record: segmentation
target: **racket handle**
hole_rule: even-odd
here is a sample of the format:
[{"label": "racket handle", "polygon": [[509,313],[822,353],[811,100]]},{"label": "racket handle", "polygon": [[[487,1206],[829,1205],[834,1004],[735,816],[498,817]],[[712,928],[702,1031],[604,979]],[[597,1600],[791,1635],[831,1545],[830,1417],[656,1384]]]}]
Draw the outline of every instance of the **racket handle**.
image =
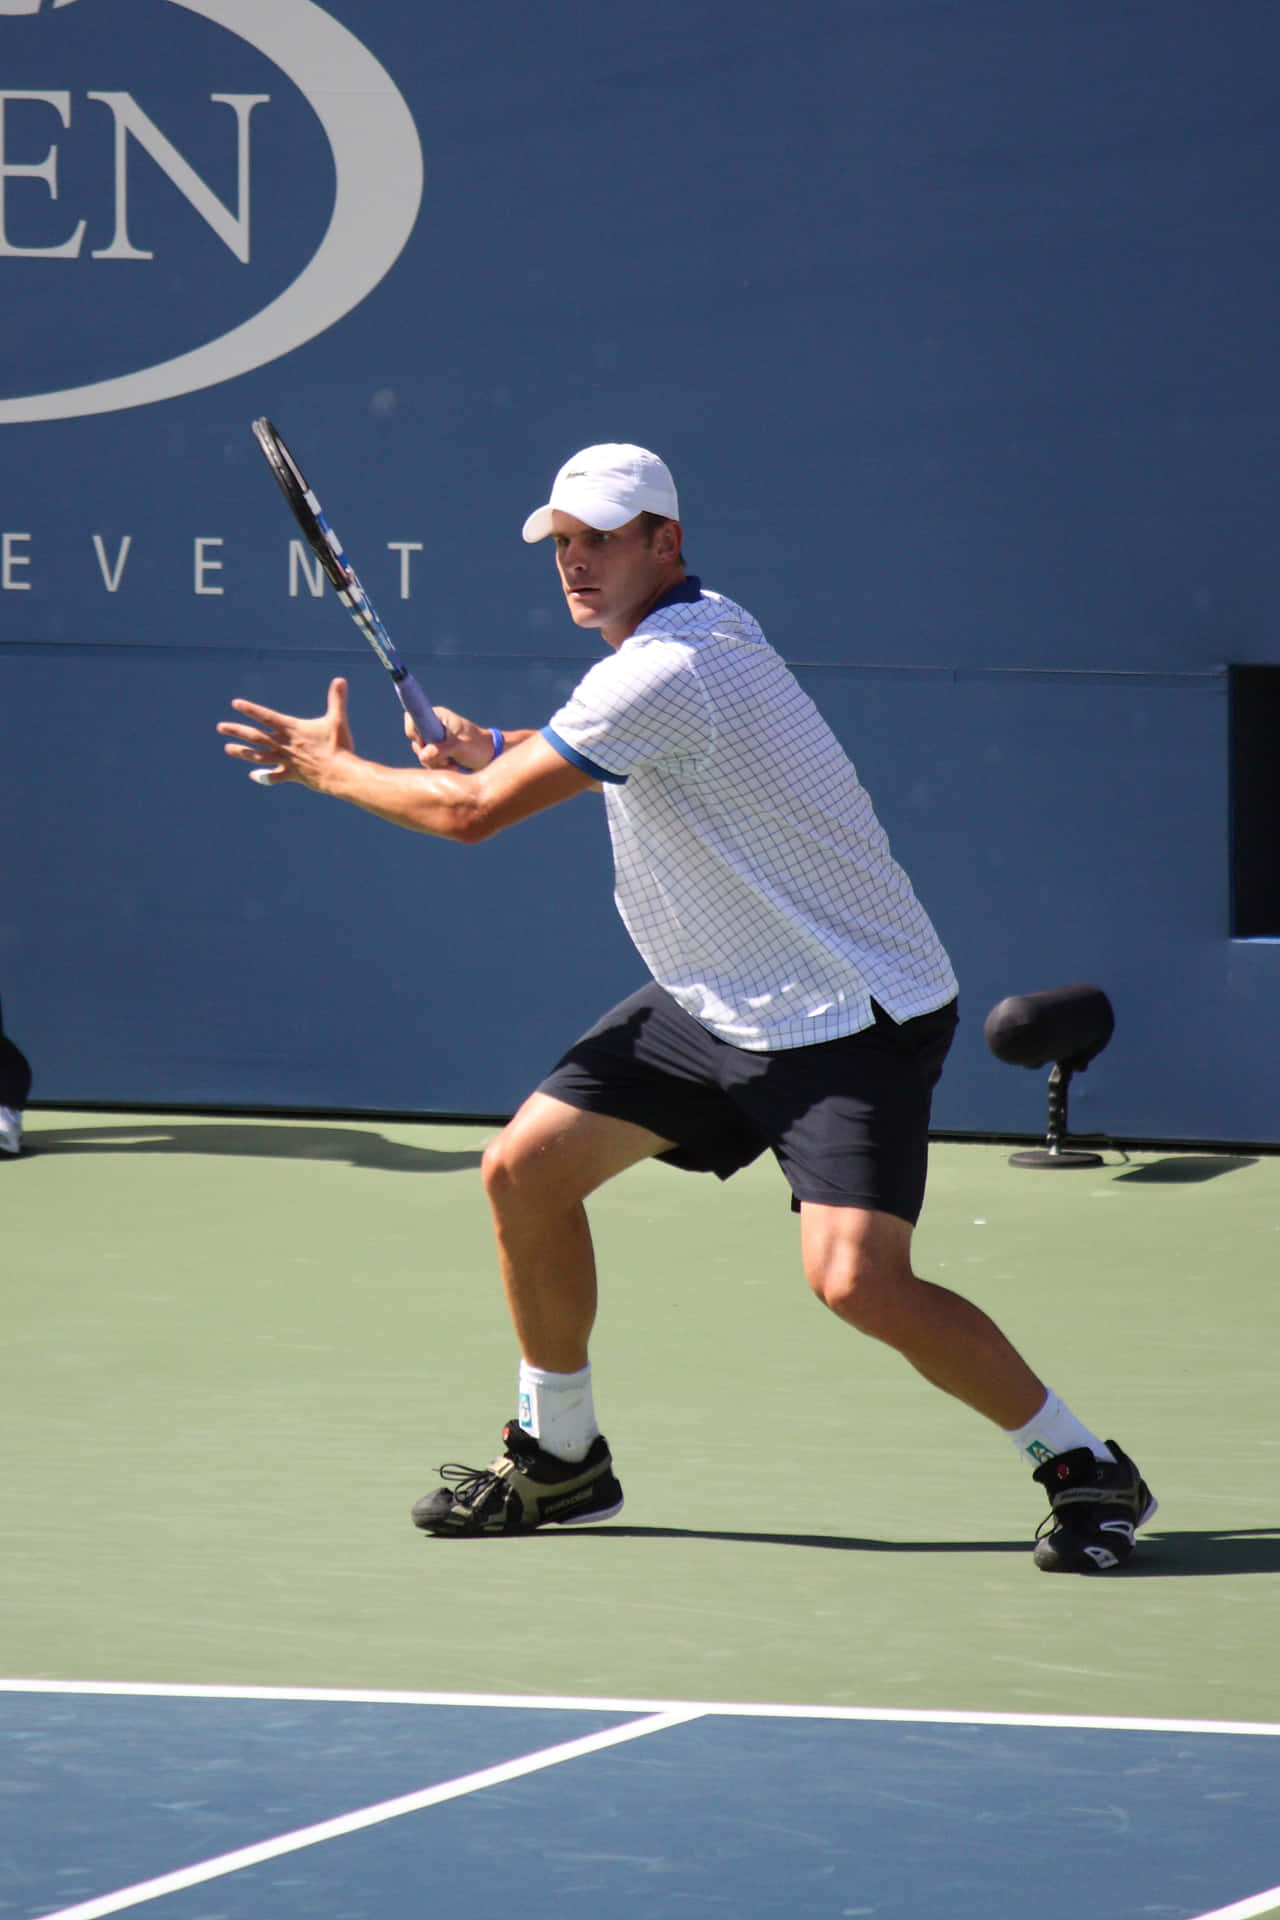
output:
[{"label": "racket handle", "polygon": [[444,730],[424,692],[412,673],[407,672],[394,682],[402,705],[413,719],[424,744],[436,743],[444,738]]}]

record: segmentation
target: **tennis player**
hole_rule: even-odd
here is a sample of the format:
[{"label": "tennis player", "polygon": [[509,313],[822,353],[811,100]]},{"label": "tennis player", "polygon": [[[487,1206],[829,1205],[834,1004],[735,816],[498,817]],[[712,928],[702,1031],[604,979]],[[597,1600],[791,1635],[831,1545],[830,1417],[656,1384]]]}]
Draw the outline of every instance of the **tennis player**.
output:
[{"label": "tennis player", "polygon": [[527,543],[550,538],[571,619],[598,632],[609,650],[541,730],[497,730],[438,708],[445,739],[425,746],[408,725],[419,766],[394,770],[355,753],[343,680],[331,682],[325,714],[304,720],[236,699],[225,751],[405,827],[470,845],[585,791],[603,791],[614,853],[617,906],[652,980],[601,1018],[562,1058],[485,1153],[484,1172],[503,1282],[521,1354],[516,1418],[504,1428],[501,1453],[485,1468],[448,1467],[412,1513],[417,1526],[436,1535],[494,1534],[603,1521],[620,1512],[623,1493],[596,1420],[588,1348],[598,1295],[585,1198],[602,1183],[648,1157],[725,1178],[770,1149],[792,1189],[804,1271],[814,1293],[840,1320],[894,1348],[927,1379],[1005,1431],[1050,1498],[1033,1556],[1042,1570],[1106,1574],[1123,1566],[1156,1504],[1132,1460],[1084,1426],[976,1305],[914,1273],[910,1247],[925,1188],[930,1101],[956,1026],[956,982],[947,956],[838,741],[749,614],[686,571],[676,488],[666,464],[645,448],[609,443],[576,453],[522,529]]},{"label": "tennis player", "polygon": [[31,1068],[26,1058],[13,1040],[5,1034],[2,1013],[0,1011],[0,1156],[15,1157],[21,1153],[23,1138],[23,1114],[32,1081]]}]

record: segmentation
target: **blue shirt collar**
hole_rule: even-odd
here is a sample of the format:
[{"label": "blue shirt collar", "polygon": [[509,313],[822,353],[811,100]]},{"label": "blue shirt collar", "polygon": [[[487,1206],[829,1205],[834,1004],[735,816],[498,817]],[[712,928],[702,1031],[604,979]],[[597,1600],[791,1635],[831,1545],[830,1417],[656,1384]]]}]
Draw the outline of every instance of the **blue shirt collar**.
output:
[{"label": "blue shirt collar", "polygon": [[699,576],[687,575],[685,579],[666,591],[649,610],[650,613],[678,604],[695,602],[701,598],[701,584]]}]

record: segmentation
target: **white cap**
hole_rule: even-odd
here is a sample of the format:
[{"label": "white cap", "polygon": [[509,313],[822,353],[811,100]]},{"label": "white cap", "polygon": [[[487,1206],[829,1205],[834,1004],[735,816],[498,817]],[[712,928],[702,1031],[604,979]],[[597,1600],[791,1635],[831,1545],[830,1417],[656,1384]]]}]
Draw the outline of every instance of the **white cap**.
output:
[{"label": "white cap", "polygon": [[563,511],[598,531],[614,531],[645,510],[670,519],[679,519],[678,497],[671,473],[660,457],[643,448],[628,444],[608,443],[583,449],[564,464],[555,477],[549,502],[532,513],[523,525],[523,540],[533,544],[552,533],[552,511]]}]

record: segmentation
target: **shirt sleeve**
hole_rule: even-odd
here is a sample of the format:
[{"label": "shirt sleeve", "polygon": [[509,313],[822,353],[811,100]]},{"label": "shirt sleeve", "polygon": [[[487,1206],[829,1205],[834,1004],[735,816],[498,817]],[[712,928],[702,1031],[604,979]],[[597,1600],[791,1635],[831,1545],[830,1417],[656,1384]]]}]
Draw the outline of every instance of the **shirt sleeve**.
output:
[{"label": "shirt sleeve", "polygon": [[654,765],[694,772],[711,750],[713,731],[709,702],[688,646],[657,638],[632,636],[616,653],[593,666],[564,705],[552,717],[542,734],[571,762],[605,781],[621,782],[640,769]]}]

